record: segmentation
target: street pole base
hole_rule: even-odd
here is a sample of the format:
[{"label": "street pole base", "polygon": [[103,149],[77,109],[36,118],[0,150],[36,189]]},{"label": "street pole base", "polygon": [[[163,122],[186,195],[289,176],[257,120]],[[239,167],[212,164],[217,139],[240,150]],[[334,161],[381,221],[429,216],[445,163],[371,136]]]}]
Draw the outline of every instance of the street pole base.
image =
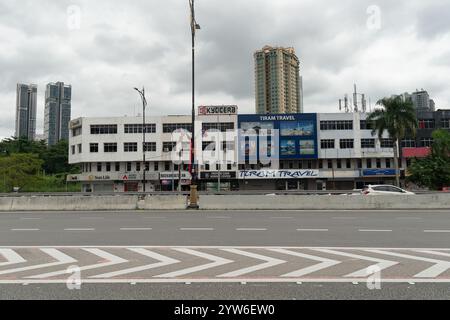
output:
[{"label": "street pole base", "polygon": [[190,188],[190,201],[188,206],[187,209],[192,210],[199,210],[198,200],[199,200],[198,192],[198,188],[197,185],[191,185]]}]

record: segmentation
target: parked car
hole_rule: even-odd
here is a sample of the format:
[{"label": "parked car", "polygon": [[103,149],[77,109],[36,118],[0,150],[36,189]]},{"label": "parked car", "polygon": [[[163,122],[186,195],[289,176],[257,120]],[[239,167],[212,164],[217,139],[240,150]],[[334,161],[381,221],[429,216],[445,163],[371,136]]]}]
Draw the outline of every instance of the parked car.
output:
[{"label": "parked car", "polygon": [[389,185],[371,185],[364,187],[362,191],[360,192],[364,195],[414,195],[415,193],[405,190],[395,186]]}]

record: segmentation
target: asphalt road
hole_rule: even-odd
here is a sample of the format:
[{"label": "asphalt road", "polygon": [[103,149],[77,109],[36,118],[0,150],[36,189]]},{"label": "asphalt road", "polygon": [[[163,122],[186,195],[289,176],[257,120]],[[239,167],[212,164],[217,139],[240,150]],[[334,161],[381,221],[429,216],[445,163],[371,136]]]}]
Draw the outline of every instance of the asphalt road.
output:
[{"label": "asphalt road", "polygon": [[[0,213],[0,251],[8,260],[0,260],[0,299],[450,299],[450,211],[418,211],[254,211],[66,212]],[[80,265],[87,278],[102,274],[105,278],[99,283],[83,282],[80,290],[69,290],[65,284],[65,275],[56,276],[69,265]],[[361,272],[372,265],[380,265],[388,282],[382,282],[381,290],[370,290]],[[175,260],[180,263],[173,266],[158,266],[164,259]],[[229,275],[231,280],[215,283],[221,272]],[[26,278],[37,275],[46,280],[37,284]],[[282,276],[296,271],[300,276],[286,279]],[[165,273],[159,284],[152,282],[156,275]],[[129,270],[127,276],[116,278],[124,269]],[[270,251],[275,247],[283,248],[281,252]],[[48,283],[49,278],[60,283]],[[133,268],[142,272],[130,273]]]}]

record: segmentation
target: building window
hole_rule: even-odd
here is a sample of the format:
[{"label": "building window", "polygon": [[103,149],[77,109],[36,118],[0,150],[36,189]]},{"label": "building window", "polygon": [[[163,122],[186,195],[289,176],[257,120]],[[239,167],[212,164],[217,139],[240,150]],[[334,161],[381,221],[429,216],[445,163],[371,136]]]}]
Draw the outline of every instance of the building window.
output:
[{"label": "building window", "polygon": [[[124,127],[124,133],[127,134],[142,134],[143,132],[143,124],[125,124]],[[146,124],[145,127],[146,131],[144,132],[149,133],[156,133],[156,124]]]},{"label": "building window", "polygon": [[367,159],[366,162],[367,168],[370,169],[372,168],[372,160],[371,159]]},{"label": "building window", "polygon": [[361,148],[364,149],[371,149],[375,148],[375,139],[361,139]]},{"label": "building window", "polygon": [[328,160],[328,169],[332,169],[333,167],[333,161],[332,160]]},{"label": "building window", "polygon": [[228,171],[232,171],[232,164],[227,164],[227,169]]},{"label": "building window", "polygon": [[127,162],[126,166],[126,170],[127,172],[131,172],[132,168],[132,163],[131,162]]},{"label": "building window", "polygon": [[99,144],[97,143],[91,143],[90,146],[90,152],[93,153],[98,153],[99,151]]},{"label": "building window", "polygon": [[145,171],[148,171],[146,172],[150,171],[150,163],[149,162],[145,162]]},{"label": "building window", "polygon": [[308,169],[312,169],[312,161],[308,161],[307,163]]},{"label": "building window", "polygon": [[82,144],[78,144],[78,153],[80,153],[81,155],[82,151]]},{"label": "building window", "polygon": [[91,134],[95,135],[108,134],[117,134],[117,125],[91,125]]},{"label": "building window", "polygon": [[386,159],[386,168],[389,169],[391,168],[391,160],[390,159]]},{"label": "building window", "polygon": [[116,153],[117,151],[117,143],[104,143],[104,152],[107,153]]},{"label": "building window", "polygon": [[146,152],[155,152],[157,151],[156,142],[146,142],[144,146],[145,153]]},{"label": "building window", "polygon": [[191,123],[187,124],[186,123],[184,124],[163,124],[163,133],[172,133],[180,129],[183,129],[189,132],[192,132],[192,125]]},{"label": "building window", "polygon": [[168,153],[166,152],[171,152],[175,149],[176,145],[176,142],[163,142],[163,152]]},{"label": "building window", "polygon": [[321,160],[319,160],[319,169],[323,169],[323,161]]},{"label": "building window", "polygon": [[115,163],[115,171],[118,172],[120,171],[120,163]]},{"label": "building window", "polygon": [[111,164],[112,163],[108,162],[106,164],[106,172],[110,172],[111,170]]},{"label": "building window", "polygon": [[446,129],[450,129],[450,119],[442,119],[441,122],[441,127]]},{"label": "building window", "polygon": [[136,171],[139,172],[141,171],[141,164],[142,163],[138,162],[136,164]]},{"label": "building window", "polygon": [[433,139],[431,138],[422,138],[421,137],[420,142],[421,147],[432,147],[433,141]]},{"label": "building window", "polygon": [[334,149],[335,147],[335,140],[333,139],[324,139],[326,140],[321,140],[321,148],[324,149]]},{"label": "building window", "polygon": [[365,120],[361,120],[360,123],[360,129],[363,130],[374,130],[374,124],[373,122],[369,122]]},{"label": "building window", "polygon": [[[234,141],[223,141],[222,144],[222,149],[224,152],[229,151],[233,151],[235,146]],[[272,150],[271,149],[271,146],[270,141],[267,146],[268,151]]]},{"label": "building window", "polygon": [[170,171],[170,162],[165,162],[165,171]]},{"label": "building window", "polygon": [[203,133],[210,130],[217,130],[222,132],[226,132],[230,130],[234,130],[235,128],[234,123],[230,122],[232,123],[203,123],[202,125],[202,129]]},{"label": "building window", "polygon": [[413,139],[405,139],[401,141],[401,144],[402,148],[415,148],[416,146],[416,141]]},{"label": "building window", "polygon": [[342,169],[342,161],[343,160],[339,159],[337,161],[337,167],[338,169]]},{"label": "building window", "polygon": [[381,159],[376,159],[376,166],[379,170],[382,166],[381,161]]},{"label": "building window", "polygon": [[381,139],[380,144],[381,144],[381,148],[392,148],[394,147],[393,140],[391,139]]},{"label": "building window", "polygon": [[435,120],[433,119],[422,119],[420,120],[419,121],[419,129],[434,129],[435,127]]},{"label": "building window", "polygon": [[358,169],[362,169],[363,167],[362,159],[358,159],[357,162]]},{"label": "building window", "polygon": [[74,144],[72,147],[71,145],[71,152],[73,156],[75,153],[75,149],[76,151],[75,146]]},{"label": "building window", "polygon": [[72,136],[74,137],[78,136],[82,134],[82,127],[80,127],[72,129]]},{"label": "building window", "polygon": [[97,163],[97,172],[102,172],[102,163]]},{"label": "building window", "polygon": [[347,169],[351,169],[352,168],[351,161],[352,160],[348,159],[346,161],[346,167]]},{"label": "building window", "polygon": [[138,144],[136,143],[124,143],[124,152],[137,152],[138,150]]},{"label": "building window", "polygon": [[345,120],[341,121],[321,121],[320,124],[320,129],[323,130],[327,131],[328,130],[353,130],[353,121],[350,121]]},{"label": "building window", "polygon": [[216,151],[216,143],[212,141],[203,141],[202,144],[202,150],[205,151],[205,150],[212,151]]},{"label": "building window", "polygon": [[341,139],[340,142],[340,148],[343,149],[353,149],[354,147],[354,140],[352,139]]}]

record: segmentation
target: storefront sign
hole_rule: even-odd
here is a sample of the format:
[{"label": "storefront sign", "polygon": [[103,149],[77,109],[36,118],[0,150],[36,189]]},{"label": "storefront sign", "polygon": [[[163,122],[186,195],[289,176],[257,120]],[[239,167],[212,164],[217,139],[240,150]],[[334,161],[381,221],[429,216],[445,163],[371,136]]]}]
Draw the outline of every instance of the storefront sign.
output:
[{"label": "storefront sign", "polygon": [[[118,173],[115,172],[113,173],[103,175],[93,174],[67,175],[67,182],[74,181],[84,181],[88,182],[99,181],[125,181],[123,182],[132,181],[138,181],[143,180],[143,173],[129,174]],[[159,172],[146,172],[146,181],[154,181],[159,180]]]},{"label": "storefront sign", "polygon": [[[163,180],[179,180],[180,178],[179,173],[177,172],[164,172],[160,173],[160,179]],[[184,180],[191,180],[191,176],[189,172],[181,172],[181,179]]]},{"label": "storefront sign", "polygon": [[260,171],[254,170],[256,171],[239,171],[239,179],[297,179],[318,178],[319,176],[319,170],[258,170]]},{"label": "storefront sign", "polygon": [[[208,179],[217,180],[219,177],[219,172],[217,171],[213,172],[201,172],[201,179],[204,180],[210,180]],[[231,172],[223,171],[225,172],[220,172],[220,178],[223,179],[236,179],[236,172]]]},{"label": "storefront sign", "polygon": [[200,106],[198,109],[198,114],[201,115],[236,115],[238,112],[238,107],[234,105],[230,105],[228,106]]},{"label": "storefront sign", "polygon": [[395,176],[396,172],[395,169],[365,169],[367,170],[363,170],[363,176]]}]

